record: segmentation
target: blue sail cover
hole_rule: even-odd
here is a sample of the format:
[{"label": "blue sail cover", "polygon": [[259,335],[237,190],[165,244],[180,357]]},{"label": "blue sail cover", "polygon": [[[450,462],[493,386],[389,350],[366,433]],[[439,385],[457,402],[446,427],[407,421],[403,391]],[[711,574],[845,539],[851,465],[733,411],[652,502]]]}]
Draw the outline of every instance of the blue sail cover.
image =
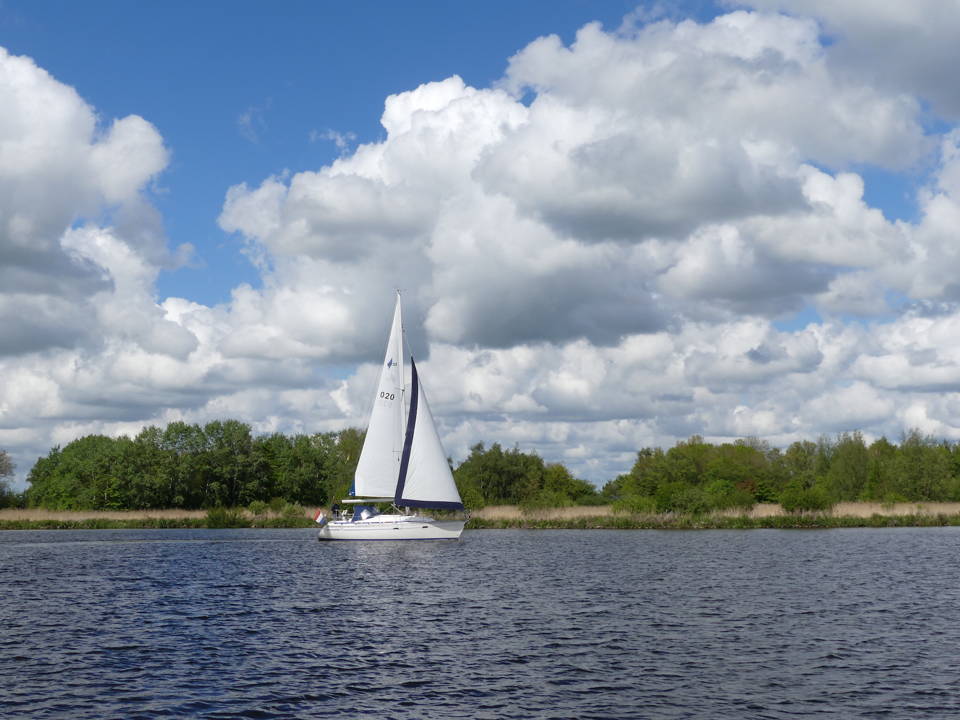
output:
[{"label": "blue sail cover", "polygon": [[372,517],[379,514],[379,512],[374,506],[364,505],[355,505],[352,520],[354,522]]}]

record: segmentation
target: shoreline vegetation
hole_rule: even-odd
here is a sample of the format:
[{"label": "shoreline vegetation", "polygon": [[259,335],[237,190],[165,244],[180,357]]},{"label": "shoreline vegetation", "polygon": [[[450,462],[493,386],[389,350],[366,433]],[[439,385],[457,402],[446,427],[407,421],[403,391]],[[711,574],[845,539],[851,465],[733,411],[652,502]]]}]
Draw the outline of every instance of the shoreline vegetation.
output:
[{"label": "shoreline vegetation", "polygon": [[[811,441],[796,441],[782,451],[755,437],[715,445],[695,435],[669,449],[649,447],[637,451],[632,468],[599,487],[573,475],[566,466],[514,448],[476,443],[462,462],[450,465],[462,502],[470,514],[467,528],[586,528],[659,529],[702,528],[803,528],[960,525],[960,442],[945,442],[911,429],[897,445],[881,438],[870,443],[857,431]],[[135,437],[84,436],[38,459],[27,475],[27,490],[14,494],[5,485],[13,465],[0,463],[0,509],[0,529],[193,528],[311,528],[313,508],[324,508],[349,494],[365,434],[357,428],[311,435],[255,435],[249,425],[233,419],[198,425],[174,422],[164,428],[146,427]]]},{"label": "shoreline vegetation", "polygon": [[[789,513],[776,503],[759,503],[748,511],[729,510],[702,514],[666,513],[630,513],[608,506],[584,506],[531,510],[515,506],[489,506],[471,513],[466,529],[728,529],[814,529],[880,527],[927,527],[960,526],[960,502],[886,503],[844,502],[826,511]],[[81,511],[54,511],[38,509],[0,509],[0,530],[41,530],[268,528],[314,528],[313,510],[301,508],[255,514],[245,509],[216,508],[211,510]]]}]

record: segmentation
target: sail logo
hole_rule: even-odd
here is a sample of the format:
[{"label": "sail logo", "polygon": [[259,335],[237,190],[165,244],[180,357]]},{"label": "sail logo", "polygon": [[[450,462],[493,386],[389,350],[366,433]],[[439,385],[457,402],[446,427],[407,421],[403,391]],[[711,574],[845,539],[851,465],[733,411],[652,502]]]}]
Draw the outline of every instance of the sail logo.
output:
[{"label": "sail logo", "polygon": [[387,364],[387,368],[390,369],[391,369],[394,364],[395,364],[392,358],[390,358]]}]

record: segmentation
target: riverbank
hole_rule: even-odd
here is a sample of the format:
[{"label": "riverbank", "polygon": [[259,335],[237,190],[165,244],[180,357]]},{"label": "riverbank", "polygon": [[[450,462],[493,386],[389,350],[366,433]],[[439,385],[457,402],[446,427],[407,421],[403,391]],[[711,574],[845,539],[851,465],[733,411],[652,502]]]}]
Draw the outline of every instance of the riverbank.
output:
[{"label": "riverbank", "polygon": [[467,529],[618,529],[629,530],[760,529],[812,529],[890,527],[929,527],[960,526],[960,515],[924,514],[912,515],[835,516],[819,513],[790,514],[761,517],[740,516],[638,515],[619,515],[567,518],[563,519],[535,518],[492,519],[472,518],[467,524]]},{"label": "riverbank", "polygon": [[616,513],[611,506],[585,506],[550,509],[524,513],[514,506],[492,506],[473,513],[467,528],[484,529],[526,528],[531,529],[792,529],[812,528],[960,526],[960,503],[937,503],[933,502],[884,504],[867,502],[846,502],[835,505],[830,511],[810,513],[786,513],[779,504],[765,503],[756,505],[749,511],[731,510],[698,516],[675,514],[640,514]]},{"label": "riverbank", "polygon": [[193,529],[216,528],[296,528],[313,526],[313,511],[307,510],[297,514],[267,513],[255,515],[243,509],[185,510],[176,509],[133,511],[53,511],[38,509],[2,509],[0,513],[0,530],[32,530],[55,529],[81,530],[86,529]]},{"label": "riverbank", "polygon": [[[844,502],[836,504],[829,512],[819,514],[836,518],[869,518],[875,515],[886,517],[931,516],[960,516],[960,502],[929,502],[884,504],[871,502]],[[576,520],[588,517],[641,517],[622,513],[616,513],[611,505],[601,505],[546,509],[524,513],[516,506],[489,506],[471,513],[471,517],[486,520],[514,520],[522,518],[533,520]],[[784,511],[778,503],[758,503],[750,511],[730,510],[711,514],[705,517],[723,518],[740,517],[759,519],[775,517],[797,517]],[[670,518],[672,514],[641,516]]]},{"label": "riverbank", "polygon": [[[729,511],[701,516],[666,514],[632,514],[615,512],[611,506],[581,506],[524,512],[515,506],[490,506],[472,513],[466,529],[727,529],[960,526],[960,503],[840,503],[827,513],[788,514],[777,504],[758,504],[749,512]],[[313,526],[313,509],[305,509],[301,515],[267,513],[255,515],[243,510],[51,511],[36,509],[0,509],[0,530],[79,529],[142,529],[247,527],[254,528],[293,528]]]}]

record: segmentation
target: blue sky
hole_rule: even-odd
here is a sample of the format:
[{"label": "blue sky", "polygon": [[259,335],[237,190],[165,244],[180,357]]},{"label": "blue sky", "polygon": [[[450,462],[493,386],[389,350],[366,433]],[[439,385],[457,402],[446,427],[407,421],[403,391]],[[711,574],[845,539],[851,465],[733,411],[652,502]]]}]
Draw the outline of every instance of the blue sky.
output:
[{"label": "blue sky", "polygon": [[459,3],[68,2],[0,0],[0,345],[0,448],[12,453],[22,478],[37,457],[86,433],[135,435],[144,425],[237,418],[261,432],[318,432],[364,425],[396,287],[403,287],[408,336],[450,456],[460,459],[480,440],[536,451],[600,484],[629,468],[636,450],[700,434],[718,443],[752,435],[775,445],[853,430],[896,439],[904,429],[960,440],[960,92],[954,78],[960,8],[943,0],[877,4],[871,0],[638,3],[625,0]]},{"label": "blue sky", "polygon": [[[161,296],[180,295],[208,304],[226,301],[237,282],[259,283],[259,276],[216,222],[227,187],[244,182],[254,185],[270,175],[318,168],[334,160],[342,150],[324,136],[329,130],[346,136],[351,147],[383,136],[380,118],[385,96],[458,73],[468,84],[485,88],[502,77],[509,57],[537,36],[555,33],[569,43],[581,26],[594,20],[615,28],[636,5],[628,0],[521,2],[499,0],[470,5],[432,0],[407,4],[368,0],[346,3],[293,0],[275,4],[245,0],[234,2],[133,2],[98,0],[94,2],[0,0],[0,43],[13,53],[28,55],[59,80],[74,87],[107,119],[137,113],[155,125],[173,154],[170,166],[159,180],[156,198],[172,245],[188,242],[197,248],[197,264],[161,274],[157,289]],[[699,16],[711,10],[709,3],[690,3]]]}]

